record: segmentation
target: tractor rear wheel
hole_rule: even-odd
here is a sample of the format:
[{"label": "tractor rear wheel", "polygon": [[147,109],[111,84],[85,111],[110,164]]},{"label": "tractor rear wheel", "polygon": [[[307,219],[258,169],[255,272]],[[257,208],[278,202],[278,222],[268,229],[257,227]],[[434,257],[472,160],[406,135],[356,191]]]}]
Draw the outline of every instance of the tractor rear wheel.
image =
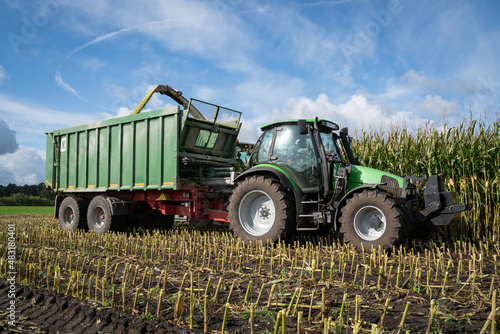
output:
[{"label": "tractor rear wheel", "polygon": [[269,241],[274,242],[280,239],[289,239],[295,230],[294,225],[294,210],[292,202],[289,198],[289,194],[279,181],[271,177],[265,176],[252,176],[245,179],[235,188],[230,200],[228,217],[230,221],[230,228],[236,236],[247,242],[261,241],[264,242]]},{"label": "tractor rear wheel", "polygon": [[376,250],[379,246],[385,250],[391,248],[402,236],[405,222],[403,214],[401,209],[395,200],[386,193],[378,190],[365,190],[362,192],[356,193],[348,200],[341,211],[341,216],[339,220],[341,224],[340,230],[344,237],[344,242],[351,244],[360,250],[363,244],[364,250],[369,250],[372,246]]}]

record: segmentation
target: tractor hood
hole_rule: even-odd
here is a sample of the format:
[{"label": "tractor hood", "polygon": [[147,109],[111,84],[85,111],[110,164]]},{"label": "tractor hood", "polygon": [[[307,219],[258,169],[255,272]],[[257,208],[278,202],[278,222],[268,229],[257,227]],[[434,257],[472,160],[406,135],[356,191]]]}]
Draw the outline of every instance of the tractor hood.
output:
[{"label": "tractor hood", "polygon": [[403,178],[393,174],[386,172],[363,166],[357,165],[351,165],[351,173],[349,185],[348,189],[350,190],[362,185],[367,184],[376,184],[381,183],[382,176],[385,175],[393,178],[397,180],[400,188],[404,187],[403,186]]}]

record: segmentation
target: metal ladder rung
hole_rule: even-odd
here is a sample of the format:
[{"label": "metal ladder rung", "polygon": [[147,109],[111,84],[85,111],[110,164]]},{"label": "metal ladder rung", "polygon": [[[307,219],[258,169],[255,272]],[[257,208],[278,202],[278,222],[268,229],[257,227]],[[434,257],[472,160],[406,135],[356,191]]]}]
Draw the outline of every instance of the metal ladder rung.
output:
[{"label": "metal ladder rung", "polygon": [[299,231],[315,231],[319,230],[319,227],[313,228],[305,228],[297,227],[296,230]]}]

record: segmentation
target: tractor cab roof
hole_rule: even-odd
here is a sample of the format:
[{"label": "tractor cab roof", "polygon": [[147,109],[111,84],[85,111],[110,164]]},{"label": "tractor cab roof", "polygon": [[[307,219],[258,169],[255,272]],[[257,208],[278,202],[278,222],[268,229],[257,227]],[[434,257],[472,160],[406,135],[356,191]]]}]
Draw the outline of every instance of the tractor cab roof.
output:
[{"label": "tractor cab roof", "polygon": [[[326,130],[332,131],[336,131],[339,130],[339,125],[335,123],[328,120],[320,119],[318,119],[318,123],[320,127]],[[260,127],[263,131],[277,126],[288,125],[296,125],[298,124],[298,120],[289,120],[287,121],[281,121],[268,124],[264,125]],[[308,123],[314,123],[315,119],[306,119],[307,124]]]}]

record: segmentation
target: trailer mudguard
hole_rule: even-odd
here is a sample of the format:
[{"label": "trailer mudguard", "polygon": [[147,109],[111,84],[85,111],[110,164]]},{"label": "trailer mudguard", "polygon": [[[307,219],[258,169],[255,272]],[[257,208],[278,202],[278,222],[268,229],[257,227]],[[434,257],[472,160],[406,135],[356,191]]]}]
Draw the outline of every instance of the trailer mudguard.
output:
[{"label": "trailer mudguard", "polygon": [[129,201],[124,201],[118,198],[114,197],[106,197],[106,199],[110,206],[112,214],[112,216],[124,215],[128,215],[130,213],[129,208],[129,204],[133,202]]}]

